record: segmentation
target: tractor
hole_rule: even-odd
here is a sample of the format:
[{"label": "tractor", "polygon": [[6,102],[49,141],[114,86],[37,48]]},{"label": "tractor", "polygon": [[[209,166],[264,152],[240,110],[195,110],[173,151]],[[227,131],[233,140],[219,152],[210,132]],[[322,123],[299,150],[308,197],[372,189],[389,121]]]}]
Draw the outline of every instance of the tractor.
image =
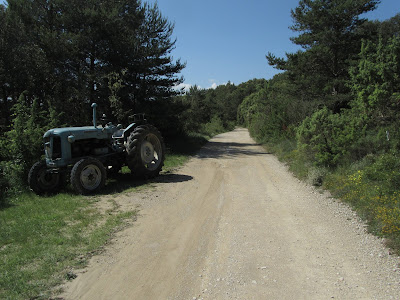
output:
[{"label": "tractor", "polygon": [[28,181],[30,189],[39,195],[58,192],[66,184],[68,177],[72,187],[78,194],[90,194],[98,191],[105,185],[106,177],[118,173],[123,166],[127,165],[134,177],[146,179],[152,178],[158,175],[162,169],[165,157],[165,147],[163,139],[159,131],[146,120],[144,114],[135,115],[133,123],[124,129],[121,124],[116,126],[111,123],[106,123],[104,116],[102,125],[97,124],[96,112],[97,104],[93,102],[93,126],[58,128],[48,130],[43,136],[44,142],[45,160],[38,161],[32,166],[28,175]]}]

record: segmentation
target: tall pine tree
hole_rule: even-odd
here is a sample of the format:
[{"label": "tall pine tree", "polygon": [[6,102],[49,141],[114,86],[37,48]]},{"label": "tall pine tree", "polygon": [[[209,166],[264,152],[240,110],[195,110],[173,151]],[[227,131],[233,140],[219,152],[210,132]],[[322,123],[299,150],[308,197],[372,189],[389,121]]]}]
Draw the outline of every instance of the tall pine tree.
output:
[{"label": "tall pine tree", "polygon": [[301,89],[310,91],[307,97],[320,97],[324,95],[335,95],[349,93],[346,83],[349,78],[348,71],[352,61],[356,60],[361,44],[362,36],[359,29],[366,20],[360,17],[363,13],[374,10],[380,1],[376,0],[356,0],[352,1],[340,0],[301,0],[296,8],[291,11],[292,18],[294,23],[290,28],[299,35],[291,38],[292,42],[302,47],[303,50],[287,55],[287,60],[278,58],[269,52],[267,56],[269,63],[279,69],[287,70],[292,77],[301,85]]}]

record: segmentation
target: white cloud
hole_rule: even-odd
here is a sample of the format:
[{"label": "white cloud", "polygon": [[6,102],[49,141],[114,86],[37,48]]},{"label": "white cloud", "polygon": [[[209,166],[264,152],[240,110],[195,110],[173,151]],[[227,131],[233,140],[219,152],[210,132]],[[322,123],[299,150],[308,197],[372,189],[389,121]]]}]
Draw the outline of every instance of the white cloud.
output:
[{"label": "white cloud", "polygon": [[225,85],[228,83],[217,84],[216,81],[213,81],[209,80],[209,83],[212,85],[207,89],[215,89],[220,85]]},{"label": "white cloud", "polygon": [[184,92],[188,92],[192,86],[191,84],[185,83],[181,83],[173,88],[176,90],[182,90],[183,88]]},{"label": "white cloud", "polygon": [[215,82],[218,80],[214,79],[210,78],[212,79],[208,79],[208,84],[209,82],[210,86],[208,89],[214,89],[219,85]]}]

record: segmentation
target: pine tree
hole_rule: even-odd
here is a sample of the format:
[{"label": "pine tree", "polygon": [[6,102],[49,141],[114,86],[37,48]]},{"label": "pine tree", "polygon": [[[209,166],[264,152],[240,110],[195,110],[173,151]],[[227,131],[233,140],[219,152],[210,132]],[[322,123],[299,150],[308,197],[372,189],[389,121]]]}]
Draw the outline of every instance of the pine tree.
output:
[{"label": "pine tree", "polygon": [[313,90],[317,93],[322,90],[325,95],[331,94],[335,95],[349,92],[345,83],[349,79],[348,71],[352,61],[356,60],[361,44],[361,36],[358,29],[367,20],[359,17],[364,13],[375,9],[380,0],[357,0],[353,1],[335,0],[301,0],[298,6],[291,13],[294,24],[290,28],[299,35],[291,38],[292,42],[302,47],[303,51],[288,55],[286,60],[276,57],[270,52],[267,57],[270,64],[278,68],[287,70],[294,79],[302,83],[302,88]]}]

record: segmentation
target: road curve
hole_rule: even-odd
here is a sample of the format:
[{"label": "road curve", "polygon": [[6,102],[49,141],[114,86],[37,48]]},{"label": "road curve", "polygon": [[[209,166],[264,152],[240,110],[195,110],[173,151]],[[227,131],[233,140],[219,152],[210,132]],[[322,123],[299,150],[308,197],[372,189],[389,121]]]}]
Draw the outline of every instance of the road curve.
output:
[{"label": "road curve", "polygon": [[[87,269],[80,271],[77,278],[66,285],[62,297],[66,299],[340,299],[400,299],[400,284],[399,258],[385,249],[381,240],[367,233],[364,225],[347,206],[323,193],[299,181],[290,174],[285,166],[251,139],[246,129],[239,128],[215,137],[200,151],[198,155],[173,174],[163,175],[153,189],[142,192],[122,195],[113,200],[123,209],[131,209],[140,204],[140,215],[133,225],[119,233],[102,255],[93,257]],[[105,196],[104,204],[111,200]]]}]

